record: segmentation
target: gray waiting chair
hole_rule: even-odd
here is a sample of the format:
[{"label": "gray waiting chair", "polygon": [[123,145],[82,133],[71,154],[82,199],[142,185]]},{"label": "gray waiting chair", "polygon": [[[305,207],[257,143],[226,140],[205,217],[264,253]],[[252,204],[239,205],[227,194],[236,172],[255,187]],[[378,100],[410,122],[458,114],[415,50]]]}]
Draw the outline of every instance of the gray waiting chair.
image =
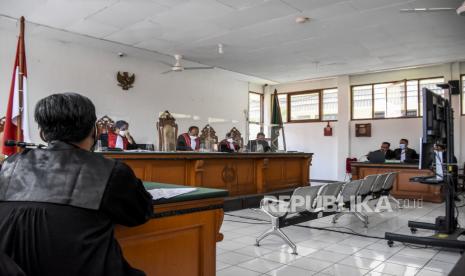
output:
[{"label": "gray waiting chair", "polygon": [[346,214],[350,214],[353,215],[364,223],[364,226],[367,227],[368,223],[368,216],[357,210],[356,206],[353,206],[353,204],[357,205],[363,199],[360,192],[365,180],[355,180],[350,182],[346,183],[342,189],[341,195],[339,199],[339,206],[338,213],[334,215],[333,220],[332,218],[332,223],[336,223],[339,218]]},{"label": "gray waiting chair", "polygon": [[380,194],[380,198],[384,197],[388,199],[388,201],[393,201],[397,206],[397,208],[401,209],[403,208],[398,199],[391,195],[391,191],[398,175],[398,172],[392,172],[387,174],[387,176],[381,191]]},{"label": "gray waiting chair", "polygon": [[295,189],[289,201],[285,201],[264,197],[260,203],[261,210],[271,218],[271,228],[257,237],[255,245],[259,246],[262,240],[271,235],[279,236],[284,242],[292,248],[292,253],[297,255],[297,247],[284,233],[281,228],[300,223],[319,218],[319,217],[334,214],[336,206],[330,206],[330,201],[323,199],[330,196],[337,198],[341,190],[344,183],[336,183],[313,187],[302,187]]}]

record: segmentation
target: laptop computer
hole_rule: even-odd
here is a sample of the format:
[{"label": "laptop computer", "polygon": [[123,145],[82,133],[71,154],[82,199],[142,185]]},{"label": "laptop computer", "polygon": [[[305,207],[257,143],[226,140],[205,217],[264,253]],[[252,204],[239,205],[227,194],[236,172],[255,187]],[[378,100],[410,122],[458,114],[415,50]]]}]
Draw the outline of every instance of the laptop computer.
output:
[{"label": "laptop computer", "polygon": [[378,150],[379,151],[374,151],[369,153],[367,159],[368,159],[370,163],[385,163],[386,159],[384,153]]}]

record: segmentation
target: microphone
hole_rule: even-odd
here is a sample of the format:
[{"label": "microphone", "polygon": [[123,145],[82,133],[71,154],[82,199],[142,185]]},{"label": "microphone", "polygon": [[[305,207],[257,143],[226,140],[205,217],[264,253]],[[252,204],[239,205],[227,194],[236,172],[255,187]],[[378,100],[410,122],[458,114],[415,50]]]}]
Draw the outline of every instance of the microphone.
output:
[{"label": "microphone", "polygon": [[36,148],[45,148],[46,146],[42,144],[27,143],[27,142],[12,140],[9,140],[5,141],[4,145],[8,147],[12,147],[17,146],[21,148],[25,148],[29,147]]}]

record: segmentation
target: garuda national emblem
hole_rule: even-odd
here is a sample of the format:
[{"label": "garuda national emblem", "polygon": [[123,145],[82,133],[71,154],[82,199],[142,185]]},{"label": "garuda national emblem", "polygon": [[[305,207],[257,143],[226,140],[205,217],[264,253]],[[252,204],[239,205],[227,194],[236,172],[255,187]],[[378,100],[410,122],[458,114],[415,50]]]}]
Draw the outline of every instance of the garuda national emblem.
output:
[{"label": "garuda national emblem", "polygon": [[118,72],[117,75],[118,86],[122,87],[123,90],[128,90],[133,87],[133,84],[135,80],[135,74],[129,75],[129,73],[127,72]]}]

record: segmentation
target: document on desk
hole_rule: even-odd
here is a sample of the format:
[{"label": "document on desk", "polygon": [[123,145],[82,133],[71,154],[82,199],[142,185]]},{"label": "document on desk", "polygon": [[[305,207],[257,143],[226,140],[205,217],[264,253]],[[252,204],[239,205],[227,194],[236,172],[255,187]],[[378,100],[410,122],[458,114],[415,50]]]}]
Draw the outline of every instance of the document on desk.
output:
[{"label": "document on desk", "polygon": [[154,201],[155,200],[165,198],[167,199],[172,198],[176,196],[192,192],[197,190],[197,188],[155,188],[157,189],[152,189],[147,191],[152,195]]}]

